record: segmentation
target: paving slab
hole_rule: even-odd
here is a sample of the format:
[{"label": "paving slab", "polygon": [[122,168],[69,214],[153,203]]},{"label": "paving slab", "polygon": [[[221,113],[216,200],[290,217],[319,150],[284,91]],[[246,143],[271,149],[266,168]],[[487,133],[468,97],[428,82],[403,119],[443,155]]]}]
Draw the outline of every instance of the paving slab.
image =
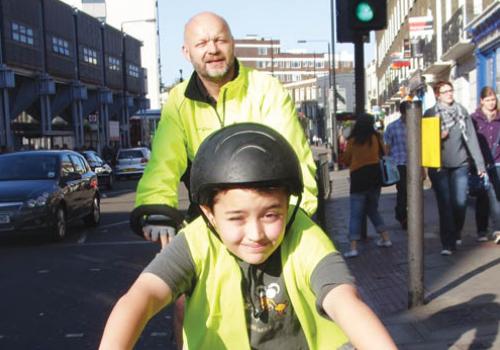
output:
[{"label": "paving slab", "polygon": [[[447,257],[440,256],[439,221],[434,194],[428,183],[424,184],[424,276],[425,304],[408,310],[408,259],[407,255],[408,235],[394,218],[395,186],[383,188],[379,204],[380,212],[391,235],[394,247],[381,249],[375,245],[376,233],[369,223],[368,228],[368,240],[359,242],[360,256],[346,261],[355,278],[362,297],[383,320],[400,348],[413,350],[428,349],[500,349],[500,245],[496,245],[492,242],[480,243],[475,242],[475,229],[473,199],[469,200],[465,226],[462,234],[463,244],[454,255]],[[347,170],[330,172],[332,183],[332,195],[325,205],[326,230],[341,252],[349,250],[349,241],[347,237],[349,216],[349,174]]]}]

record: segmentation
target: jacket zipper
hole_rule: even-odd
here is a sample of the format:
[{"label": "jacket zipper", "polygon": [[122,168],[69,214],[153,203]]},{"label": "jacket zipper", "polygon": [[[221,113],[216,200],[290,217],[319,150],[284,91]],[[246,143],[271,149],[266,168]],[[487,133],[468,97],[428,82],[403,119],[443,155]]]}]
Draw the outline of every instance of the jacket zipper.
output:
[{"label": "jacket zipper", "polygon": [[222,129],[225,125],[225,105],[226,89],[223,90],[222,99],[222,119],[217,109],[218,102],[214,108],[214,109],[221,127]]}]

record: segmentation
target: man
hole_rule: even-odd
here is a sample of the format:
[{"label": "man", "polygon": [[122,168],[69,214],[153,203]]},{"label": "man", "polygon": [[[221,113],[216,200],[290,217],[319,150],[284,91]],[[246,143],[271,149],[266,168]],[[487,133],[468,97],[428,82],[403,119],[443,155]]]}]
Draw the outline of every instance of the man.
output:
[{"label": "man", "polygon": [[400,118],[388,125],[384,135],[384,141],[386,145],[386,152],[393,158],[397,165],[398,170],[400,174],[400,181],[396,184],[397,192],[397,198],[395,210],[395,217],[400,223],[403,229],[407,229],[407,194],[406,171],[407,154],[406,133],[406,114],[409,103],[408,101],[403,101],[400,105]]},{"label": "man", "polygon": [[[295,107],[289,95],[276,78],[244,66],[234,57],[234,40],[227,22],[218,15],[208,12],[203,12],[191,18],[185,26],[183,52],[186,59],[191,62],[195,71],[189,80],[183,81],[171,90],[167,101],[163,108],[160,122],[153,141],[152,156],[138,185],[136,197],[136,207],[163,204],[174,208],[178,206],[178,186],[182,175],[189,180],[189,164],[194,157],[202,141],[214,131],[228,125],[244,122],[254,122],[268,125],[281,133],[292,145],[300,161],[305,184],[301,206],[309,215],[313,215],[317,206],[317,189],[315,179],[315,165],[311,150],[297,117]],[[146,239],[161,241],[163,248],[172,239],[175,229],[170,227],[155,225],[147,225],[142,229]]]},{"label": "man", "polygon": [[[162,116],[154,138],[152,156],[137,189],[136,206],[152,204],[163,204],[176,208],[178,204],[177,188],[182,175],[187,171],[189,162],[193,159],[200,144],[209,134],[218,129],[231,124],[250,121],[265,124],[281,132],[293,146],[301,162],[305,185],[301,207],[310,215],[314,214],[317,206],[317,191],[315,179],[315,166],[311,151],[297,117],[294,105],[289,95],[276,78],[245,67],[234,56],[234,41],[229,27],[226,21],[215,13],[203,12],[190,19],[185,26],[183,53],[186,59],[191,62],[195,70],[190,79],[179,84],[171,90],[168,100],[162,110]],[[147,239],[157,238],[159,232],[166,233],[156,227],[145,227],[144,234]],[[164,244],[171,238],[161,235]]]}]

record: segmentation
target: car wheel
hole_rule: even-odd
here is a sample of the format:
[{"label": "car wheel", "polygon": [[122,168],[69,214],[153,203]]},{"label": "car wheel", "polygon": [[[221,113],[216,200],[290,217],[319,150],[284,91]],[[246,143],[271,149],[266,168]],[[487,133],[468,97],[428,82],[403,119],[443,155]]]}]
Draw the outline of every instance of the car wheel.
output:
[{"label": "car wheel", "polygon": [[52,228],[51,229],[51,236],[55,241],[59,241],[63,240],[66,236],[67,232],[67,228],[66,215],[64,210],[62,207],[58,207],[56,211],[54,220],[54,224]]},{"label": "car wheel", "polygon": [[101,215],[100,212],[100,202],[98,197],[97,196],[93,198],[91,210],[89,214],[84,218],[84,221],[87,226],[96,226],[99,224]]}]

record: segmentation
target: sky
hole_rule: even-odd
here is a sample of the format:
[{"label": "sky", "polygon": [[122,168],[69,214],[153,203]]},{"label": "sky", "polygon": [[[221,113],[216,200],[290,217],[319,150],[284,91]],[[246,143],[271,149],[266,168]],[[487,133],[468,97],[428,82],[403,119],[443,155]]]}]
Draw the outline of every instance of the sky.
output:
[{"label": "sky", "polygon": [[[256,34],[260,37],[280,39],[282,51],[304,48],[312,52],[327,52],[327,41],[331,39],[330,22],[330,0],[254,0],[250,1],[226,0],[159,0],[160,49],[162,69],[162,82],[168,86],[178,80],[180,76],[179,69],[183,71],[183,78],[188,78],[192,71],[192,66],[183,56],[181,51],[183,36],[184,24],[194,15],[203,11],[215,12],[225,18],[229,24],[235,38],[243,38],[248,34]],[[335,44],[335,50],[337,54],[343,51],[354,52],[353,44]],[[373,56],[372,50],[369,45],[365,45],[365,59]],[[319,40],[324,42],[297,44],[297,40]]]}]

